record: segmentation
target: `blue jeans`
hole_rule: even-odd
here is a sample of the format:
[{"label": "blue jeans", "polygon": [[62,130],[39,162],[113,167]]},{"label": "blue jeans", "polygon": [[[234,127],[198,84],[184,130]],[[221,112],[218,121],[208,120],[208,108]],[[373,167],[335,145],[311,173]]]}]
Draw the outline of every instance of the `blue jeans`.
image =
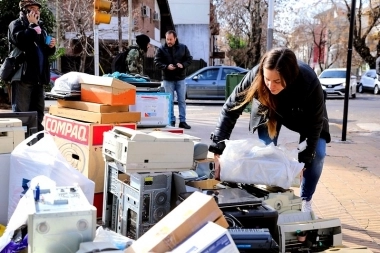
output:
[{"label": "blue jeans", "polygon": [[12,84],[12,108],[13,112],[20,112],[37,111],[38,128],[38,132],[44,130],[42,123],[44,115],[45,104],[44,93],[43,85],[32,84],[26,83],[19,81],[13,81]]},{"label": "blue jeans", "polygon": [[185,103],[186,95],[186,87],[185,82],[184,80],[172,81],[165,80],[164,79],[163,84],[165,91],[166,92],[171,94],[173,100],[171,108],[171,121],[176,121],[176,118],[174,114],[174,91],[176,92],[179,111],[179,118],[180,122],[186,122],[186,101]]},{"label": "blue jeans", "polygon": [[[315,157],[312,162],[310,167],[304,171],[300,191],[300,197],[304,200],[310,201],[316,189],[317,184],[321,175],[324,163],[324,159],[326,155],[326,140],[322,138],[319,138],[317,144]],[[270,139],[266,126],[259,126],[257,130],[258,130],[258,135],[260,140],[264,141],[266,145],[272,142],[277,146],[277,137],[280,131],[281,126],[278,127],[277,131],[277,135],[274,139]]]}]

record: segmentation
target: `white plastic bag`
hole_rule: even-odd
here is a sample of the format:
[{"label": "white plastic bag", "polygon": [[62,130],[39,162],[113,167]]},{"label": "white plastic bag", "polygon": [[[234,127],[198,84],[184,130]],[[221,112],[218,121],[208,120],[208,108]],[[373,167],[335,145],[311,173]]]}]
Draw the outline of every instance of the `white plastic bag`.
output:
[{"label": "white plastic bag", "polygon": [[30,180],[35,177],[41,175],[45,176],[56,182],[56,186],[79,185],[81,188],[91,205],[93,203],[95,183],[86,177],[70,165],[62,155],[56,145],[52,136],[46,132],[44,133],[44,137],[31,146],[26,145],[32,140],[35,139],[41,132],[33,135],[23,141],[12,151],[10,159],[9,201],[8,212],[8,220],[10,219],[20,199],[30,186]]},{"label": "white plastic bag", "polygon": [[220,158],[220,179],[224,181],[251,184],[261,184],[273,186],[278,186],[287,189],[291,187],[296,177],[298,177],[301,171],[304,167],[304,163],[299,163],[295,158],[296,152],[291,152],[275,146],[272,144],[266,145],[250,140],[226,140],[226,147]]},{"label": "white plastic bag", "polygon": [[38,176],[31,179],[30,183],[30,187],[27,191],[18,202],[16,207],[12,215],[10,218],[5,231],[4,232],[3,236],[0,237],[0,253],[2,253],[2,251],[11,241],[13,237],[16,230],[23,225],[27,224],[28,217],[29,211],[33,209],[33,205],[35,204],[34,199],[33,189],[38,185],[43,189],[55,189],[56,183],[45,176]]},{"label": "white plastic bag", "polygon": [[67,93],[81,92],[80,77],[83,75],[89,75],[87,74],[73,71],[68,73],[64,74],[56,79],[54,85],[54,86],[50,92],[54,94]]}]

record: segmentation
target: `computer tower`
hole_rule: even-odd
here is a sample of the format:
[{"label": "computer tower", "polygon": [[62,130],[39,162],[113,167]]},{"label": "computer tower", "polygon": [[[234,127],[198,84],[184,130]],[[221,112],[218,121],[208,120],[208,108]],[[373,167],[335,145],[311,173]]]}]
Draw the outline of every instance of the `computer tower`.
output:
[{"label": "computer tower", "polygon": [[136,240],[166,215],[170,212],[171,188],[172,172],[161,172],[133,173],[128,175],[118,170],[116,164],[112,162],[106,162],[106,175],[107,175],[104,204],[103,219],[104,224],[116,232]]},{"label": "computer tower", "polygon": [[172,176],[172,172],[160,172],[158,173],[132,173],[130,176],[130,184],[124,188],[124,195],[123,202],[124,206],[122,218],[125,219],[126,224],[122,226],[122,230],[125,229],[127,237],[134,239],[138,239],[142,235],[167,214],[170,212],[171,186]]}]

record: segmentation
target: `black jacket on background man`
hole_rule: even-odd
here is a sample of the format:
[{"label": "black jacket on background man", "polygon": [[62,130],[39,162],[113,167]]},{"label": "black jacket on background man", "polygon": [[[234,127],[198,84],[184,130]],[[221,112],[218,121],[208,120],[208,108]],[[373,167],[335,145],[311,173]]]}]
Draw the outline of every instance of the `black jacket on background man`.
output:
[{"label": "black jacket on background man", "polygon": [[[154,59],[154,62],[157,67],[162,70],[163,80],[172,81],[176,81],[185,79],[186,75],[186,69],[192,62],[192,57],[186,45],[179,43],[177,39],[173,47],[168,47],[166,43],[158,49]],[[175,65],[180,62],[183,66],[183,68],[177,68],[174,70],[168,70],[167,67],[171,64]]]},{"label": "black jacket on background man", "polygon": [[[54,54],[55,50],[55,47],[51,48],[47,45],[45,43],[46,36],[47,34],[43,27],[41,20],[38,25],[42,28],[41,34],[37,34],[37,33],[33,28],[34,24],[29,24],[28,20],[23,12],[20,12],[20,17],[10,23],[8,32],[10,42],[14,46],[25,52],[25,62],[23,68],[23,73],[21,76],[21,80],[12,79],[12,81],[21,81],[27,83],[44,85],[45,84],[49,84],[50,78],[50,68],[49,64],[48,57]],[[43,57],[43,62],[42,69],[40,69],[40,62],[38,52],[38,47],[41,49]]]},{"label": "black jacket on background man", "polygon": [[[299,153],[299,161],[306,164],[310,163],[313,158],[318,140],[320,137],[326,140],[327,144],[331,140],[329,130],[328,119],[324,95],[321,85],[314,71],[306,63],[298,62],[300,71],[297,77],[293,83],[287,84],[286,88],[276,95],[277,100],[276,117],[277,123],[283,125],[289,129],[300,134],[300,143],[307,138],[307,148],[303,152]],[[236,105],[240,104],[244,97],[241,93],[249,88],[258,70],[258,65],[249,72],[237,86],[227,100],[224,105],[213,137],[214,145],[218,142],[229,138],[237,120],[244,110],[245,106],[232,110]]]}]

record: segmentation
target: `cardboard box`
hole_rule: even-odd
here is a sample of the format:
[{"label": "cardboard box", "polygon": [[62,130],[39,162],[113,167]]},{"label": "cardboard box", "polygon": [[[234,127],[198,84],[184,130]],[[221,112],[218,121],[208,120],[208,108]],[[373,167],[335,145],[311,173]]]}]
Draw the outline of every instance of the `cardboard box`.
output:
[{"label": "cardboard box", "polygon": [[225,188],[227,188],[219,184],[222,182],[214,179],[206,179],[208,180],[193,181],[187,182],[187,185],[197,188],[201,190],[222,189]]},{"label": "cardboard box", "polygon": [[197,253],[207,252],[208,253],[239,253],[238,249],[227,229],[224,228],[212,222],[208,222],[207,224],[200,229],[193,235],[180,245],[170,253],[182,253],[186,252]]},{"label": "cardboard box", "polygon": [[213,222],[216,224],[224,228],[228,228],[230,226],[224,216],[219,217],[216,221]]},{"label": "cardboard box", "polygon": [[[58,148],[69,163],[90,179],[95,182],[95,193],[103,192],[104,184],[104,174],[105,164],[102,153],[103,137],[103,133],[112,129],[115,125],[111,124],[99,124],[87,123],[54,116],[49,114],[45,114],[44,121],[43,123],[46,131],[53,135]],[[136,129],[136,123],[125,123],[118,126],[121,126]]]},{"label": "cardboard box", "polygon": [[67,108],[59,107],[55,105],[51,105],[49,108],[49,112],[50,114],[66,118],[79,120],[87,122],[100,123],[104,124],[109,123],[132,122],[139,122],[141,119],[141,112],[120,112],[104,113],[85,111]]},{"label": "cardboard box", "polygon": [[79,110],[95,112],[101,113],[122,112],[128,112],[129,110],[129,106],[127,105],[120,105],[114,106],[102,104],[88,102],[82,101],[73,101],[58,99],[57,102],[58,107],[70,108]]},{"label": "cardboard box", "polygon": [[136,129],[136,123],[101,124],[85,122],[59,117],[49,114],[45,114],[43,123],[46,131],[47,131],[52,135],[57,136],[64,139],[70,140],[76,143],[91,146],[103,146],[103,133],[107,131],[112,130],[114,126],[120,126],[129,128]]},{"label": "cardboard box", "polygon": [[157,126],[159,127],[163,127],[170,124],[170,115],[172,104],[171,96],[170,93],[150,93],[138,92],[136,95],[136,104],[129,107],[130,111],[137,112],[141,112],[141,121],[137,122],[137,127],[153,127]]},{"label": "cardboard box", "polygon": [[197,192],[195,192],[185,200],[145,233],[124,252],[129,253],[146,253],[150,252],[161,253],[172,250],[209,221],[215,221],[224,215],[218,207],[215,201],[211,196]]},{"label": "cardboard box", "polygon": [[81,100],[84,101],[97,103],[111,105],[134,105],[136,100],[136,86],[130,84],[114,78],[110,77],[103,77],[91,75],[84,75],[80,76],[81,90]]},{"label": "cardboard box", "polygon": [[89,146],[73,142],[69,140],[54,136],[55,143],[60,151],[67,161],[71,165],[80,172],[95,183],[95,193],[104,192],[104,177],[105,163],[103,157],[102,150],[102,146]]}]

